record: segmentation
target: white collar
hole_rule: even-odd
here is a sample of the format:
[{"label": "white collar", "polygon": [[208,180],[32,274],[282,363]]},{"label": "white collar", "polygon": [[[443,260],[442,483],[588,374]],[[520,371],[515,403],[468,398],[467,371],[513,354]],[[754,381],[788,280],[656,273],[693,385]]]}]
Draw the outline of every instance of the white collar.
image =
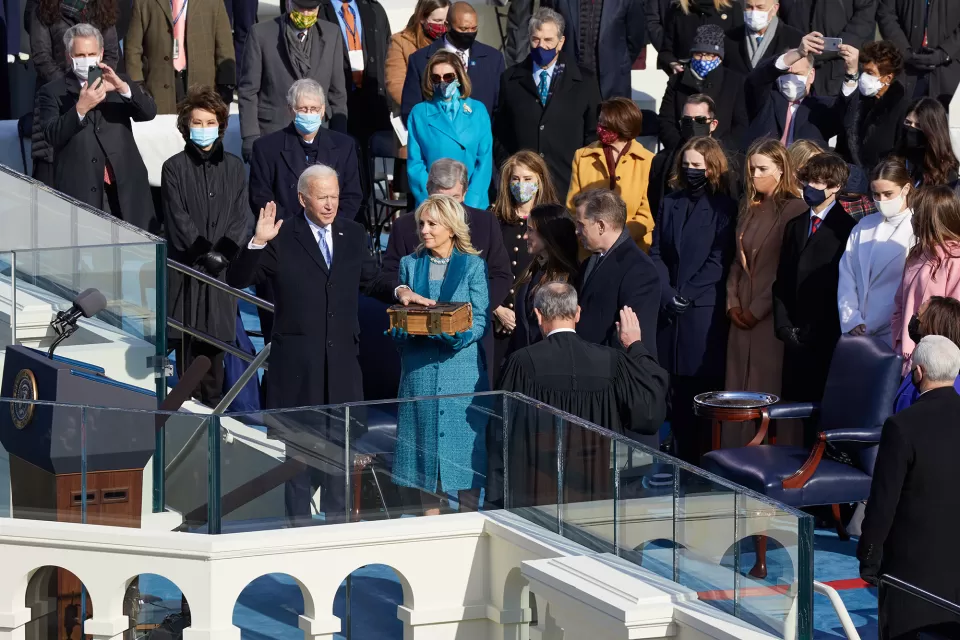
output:
[{"label": "white collar", "polygon": [[549,337],[555,334],[564,332],[568,332],[575,333],[575,329],[571,328],[557,328],[559,329],[555,329],[549,333],[548,333],[546,337]]},{"label": "white collar", "polygon": [[833,202],[832,202],[819,213],[814,212],[813,208],[810,208],[809,211],[811,217],[817,217],[822,221],[837,203],[835,198]]},{"label": "white collar", "polygon": [[332,225],[325,225],[327,226],[318,225],[308,217],[304,211],[304,217],[312,231],[315,237],[319,237],[320,230],[325,230],[329,231]]}]

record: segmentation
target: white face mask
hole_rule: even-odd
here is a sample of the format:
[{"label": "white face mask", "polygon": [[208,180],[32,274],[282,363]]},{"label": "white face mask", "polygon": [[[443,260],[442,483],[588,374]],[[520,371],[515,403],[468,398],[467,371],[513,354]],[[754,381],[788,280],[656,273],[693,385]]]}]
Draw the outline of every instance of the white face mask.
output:
[{"label": "white face mask", "polygon": [[878,210],[885,219],[888,219],[896,216],[904,211],[905,197],[903,190],[902,190],[900,195],[894,198],[882,201],[876,200],[874,202]]},{"label": "white face mask", "polygon": [[865,97],[872,97],[878,94],[879,92],[886,83],[882,82],[878,77],[865,73],[861,73],[859,80],[859,92]]},{"label": "white face mask", "polygon": [[788,101],[793,102],[799,101],[805,97],[807,92],[806,85],[807,76],[801,76],[797,74],[784,74],[778,80],[778,86],[781,93]]},{"label": "white face mask", "polygon": [[77,77],[86,82],[90,67],[98,65],[100,60],[99,56],[92,56],[90,57],[76,57],[72,58],[73,70]]},{"label": "white face mask", "polygon": [[748,29],[753,32],[758,32],[767,28],[771,22],[771,18],[768,11],[749,10],[744,12],[744,22]]}]

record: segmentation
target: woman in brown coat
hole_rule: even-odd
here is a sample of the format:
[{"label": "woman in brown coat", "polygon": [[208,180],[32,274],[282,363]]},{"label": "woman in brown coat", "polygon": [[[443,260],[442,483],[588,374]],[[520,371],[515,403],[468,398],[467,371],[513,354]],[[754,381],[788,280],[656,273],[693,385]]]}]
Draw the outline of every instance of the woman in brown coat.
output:
[{"label": "woman in brown coat", "polygon": [[127,71],[132,80],[143,83],[144,87],[156,102],[158,114],[177,114],[177,104],[186,97],[186,91],[190,86],[199,85],[215,87],[227,105],[233,100],[233,88],[237,85],[235,52],[230,22],[223,2],[218,0],[191,0],[175,4],[188,4],[180,19],[185,21],[184,42],[180,42],[176,48],[179,54],[186,57],[185,80],[176,71],[172,57],[175,51],[173,21],[170,2],[156,0],[133,0],[133,13],[124,44],[124,52]]},{"label": "woman in brown coat", "polygon": [[[728,344],[725,389],[764,392],[779,394],[781,385],[783,344],[775,337],[772,310],[773,301],[772,288],[776,277],[785,223],[809,209],[803,200],[797,197],[799,189],[787,150],[778,140],[764,139],[755,143],[748,152],[748,170],[745,181],[746,186],[737,233],[737,252],[727,280],[727,314],[731,323]],[[725,423],[720,444],[724,447],[744,446],[755,434],[755,425],[751,423]],[[782,444],[800,444],[801,434],[782,424],[778,426],[778,442]]]}]

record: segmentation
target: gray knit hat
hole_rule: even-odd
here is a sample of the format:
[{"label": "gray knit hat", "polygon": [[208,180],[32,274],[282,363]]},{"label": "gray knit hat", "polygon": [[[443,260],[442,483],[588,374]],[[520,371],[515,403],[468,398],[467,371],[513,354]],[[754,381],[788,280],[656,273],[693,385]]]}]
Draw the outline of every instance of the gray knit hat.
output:
[{"label": "gray knit hat", "polygon": [[725,33],[722,27],[712,24],[707,24],[698,27],[693,44],[690,50],[691,55],[695,53],[704,53],[715,54],[723,59],[725,51],[724,52]]}]

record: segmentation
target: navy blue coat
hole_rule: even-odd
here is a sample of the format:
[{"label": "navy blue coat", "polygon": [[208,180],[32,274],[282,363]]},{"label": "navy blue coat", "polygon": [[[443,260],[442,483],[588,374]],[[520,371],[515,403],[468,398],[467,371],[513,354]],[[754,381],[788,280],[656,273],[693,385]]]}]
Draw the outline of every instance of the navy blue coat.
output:
[{"label": "navy blue coat", "polygon": [[[660,364],[673,375],[690,376],[723,376],[725,367],[728,326],[725,315],[726,281],[735,246],[736,202],[726,195],[706,194],[698,199],[684,222],[684,218],[692,199],[686,191],[677,191],[666,196],[656,217],[650,256],[659,274],[661,289],[661,307],[657,339]],[[676,316],[665,309],[676,294],[692,302],[683,314]]]},{"label": "navy blue coat", "polygon": [[[617,96],[632,98],[631,75],[632,66],[646,46],[646,22],[644,2],[640,0],[605,0],[602,4],[596,57],[601,97],[606,100]],[[580,13],[578,0],[553,0],[548,3],[563,16],[565,23],[566,50],[572,53],[574,60],[579,60],[580,36]]]},{"label": "navy blue coat", "polygon": [[[472,85],[471,98],[483,103],[492,122],[500,85],[500,78],[505,68],[503,56],[497,49],[476,41],[471,48],[467,73]],[[443,48],[445,40],[441,37],[429,45],[417,51],[410,56],[401,97],[401,117],[405,125],[409,115],[414,106],[423,100],[421,84],[428,62],[432,55]]]},{"label": "navy blue coat", "polygon": [[[300,143],[300,137],[292,123],[283,129],[261,137],[254,143],[250,163],[249,190],[250,205],[255,218],[268,201],[274,201],[277,206],[277,218],[285,219],[298,215],[302,210],[298,197],[297,184],[300,176],[307,167],[306,157]],[[356,144],[353,137],[321,127],[314,142],[318,144],[317,163],[329,166],[336,170],[339,177],[340,194],[338,217],[350,220],[356,220],[362,201],[362,193]]]}]

